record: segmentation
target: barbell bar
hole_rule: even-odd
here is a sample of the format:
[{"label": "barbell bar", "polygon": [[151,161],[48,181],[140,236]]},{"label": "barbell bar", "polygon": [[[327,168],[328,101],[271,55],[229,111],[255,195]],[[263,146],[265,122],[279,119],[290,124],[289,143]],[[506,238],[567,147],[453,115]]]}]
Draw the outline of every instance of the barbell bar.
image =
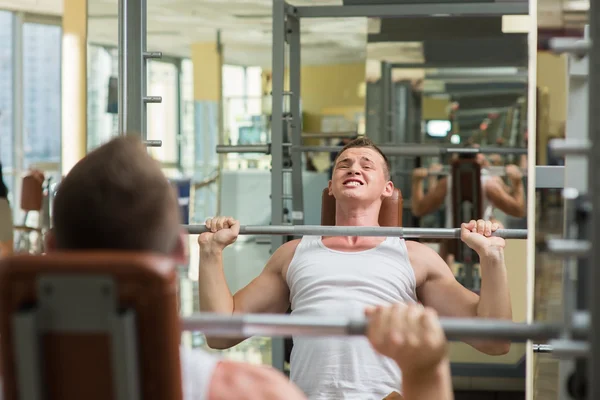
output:
[{"label": "barbell bar", "polygon": [[[379,146],[380,150],[387,156],[440,156],[446,154],[527,154],[527,148],[514,148],[500,147],[478,148],[452,147],[437,147],[429,145],[408,144],[390,146],[388,145]],[[270,144],[262,144],[258,145],[216,145],[216,153],[220,154],[231,153],[259,153],[270,154]],[[291,148],[292,152],[323,152],[338,153],[344,146],[292,146],[288,143],[283,145]]]},{"label": "barbell bar", "polygon": [[[240,235],[262,235],[317,236],[339,236],[398,237],[414,239],[459,239],[461,236],[461,228],[414,228],[392,227],[364,226],[332,226],[310,225],[279,225],[281,226],[269,225],[264,226],[256,225],[241,225],[239,232]],[[507,239],[527,239],[527,229],[499,229],[492,233],[492,236],[501,237]],[[209,231],[205,225],[183,225],[189,234],[201,234]]]},{"label": "barbell bar", "polygon": [[[240,338],[254,336],[286,337],[297,336],[358,336],[367,334],[368,322],[366,318],[351,319],[339,316],[299,316],[280,314],[239,314],[229,315],[213,313],[197,313],[181,319],[182,329],[188,331],[199,331],[207,336],[228,337]],[[448,340],[460,340],[476,338],[502,340],[509,340],[515,342],[523,342],[529,340],[548,340],[561,336],[562,328],[560,324],[544,322],[529,324],[496,319],[472,318],[440,318],[440,322]],[[574,321],[574,335],[585,338],[589,328],[589,322]]]},{"label": "barbell bar", "polygon": [[[490,147],[486,148],[444,147],[436,147],[428,145],[408,144],[402,144],[393,146],[378,146],[381,151],[387,156],[439,156],[447,154],[527,154],[527,148]],[[292,151],[297,152],[323,152],[338,153],[343,147],[341,146],[292,146]]]},{"label": "barbell bar", "polygon": [[265,144],[266,145],[216,145],[216,154],[237,153],[261,153],[268,154],[270,151],[270,146]]}]

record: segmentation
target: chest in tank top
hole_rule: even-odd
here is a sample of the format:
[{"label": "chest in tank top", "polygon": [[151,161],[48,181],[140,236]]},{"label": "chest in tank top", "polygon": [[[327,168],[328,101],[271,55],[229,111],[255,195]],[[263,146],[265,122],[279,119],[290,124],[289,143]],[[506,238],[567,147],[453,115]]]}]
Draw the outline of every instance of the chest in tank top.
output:
[{"label": "chest in tank top", "polygon": [[404,239],[391,237],[387,238],[377,246],[366,250],[351,252],[336,250],[326,247],[320,237],[305,236],[299,244],[286,274],[286,279],[290,289],[290,298],[293,314],[312,315],[330,315],[363,316],[365,306],[401,302],[416,302],[416,281],[414,272],[410,263]]},{"label": "chest in tank top", "polygon": [[[309,237],[305,236],[299,244],[286,274],[286,279],[289,285],[292,315],[315,315],[354,318],[363,318],[365,306],[403,302],[408,303],[416,302],[416,281],[404,240],[397,238],[388,238],[372,249],[354,252],[346,252],[327,248],[319,237]],[[327,336],[323,337],[298,336],[293,338],[294,344],[290,361],[290,378],[307,396],[309,400],[353,399],[360,400],[381,399],[391,392],[401,387],[400,371],[393,361],[377,353],[364,336],[346,337]]]}]

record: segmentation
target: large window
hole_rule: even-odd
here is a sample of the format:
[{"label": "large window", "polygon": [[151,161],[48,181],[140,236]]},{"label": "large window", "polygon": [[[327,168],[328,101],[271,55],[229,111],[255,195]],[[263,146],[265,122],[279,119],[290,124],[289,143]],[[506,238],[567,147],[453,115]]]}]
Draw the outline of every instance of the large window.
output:
[{"label": "large window", "polygon": [[[180,112],[180,105],[183,101],[180,86],[180,60],[166,58],[160,61],[149,60],[147,67],[147,96],[162,96],[162,104],[146,104],[147,122],[146,136],[150,140],[162,140],[162,148],[149,148],[150,153],[157,159],[166,166],[179,168],[181,161],[179,141],[180,133],[180,119],[185,117],[184,128],[190,129],[190,115]],[[117,102],[118,82],[118,52],[116,48],[105,47],[96,45],[88,45],[88,81],[87,85],[88,95],[88,151],[97,147],[118,134],[118,106]],[[193,114],[191,125],[193,130]]]},{"label": "large window", "polygon": [[13,172],[14,164],[14,141],[13,118],[13,93],[14,89],[13,84],[13,71],[14,57],[13,46],[9,45],[13,42],[13,33],[14,25],[13,14],[9,12],[0,11],[0,43],[4,43],[0,48],[0,161],[3,167],[3,178],[12,194],[12,189],[14,186],[14,176]]},{"label": "large window", "polygon": [[87,108],[88,108],[87,117],[87,149],[89,151],[101,145],[117,134],[118,124],[117,109],[109,107],[109,97],[113,98],[116,94],[116,81],[118,74],[118,52],[116,48],[108,48],[92,45],[88,47]]},{"label": "large window", "polygon": [[61,141],[61,26],[33,23],[24,23],[23,28],[23,152],[25,169],[39,163],[47,165],[46,169],[55,174],[60,171]]},{"label": "large window", "polygon": [[[13,204],[19,204],[20,192],[20,178],[27,169],[34,167],[42,170],[46,176],[59,176],[61,152],[61,50],[62,34],[59,20],[0,11],[0,91],[0,160],[3,165],[3,178],[10,191],[10,199]],[[15,218],[20,218],[19,208],[15,207]]]},{"label": "large window", "polygon": [[266,134],[264,120],[261,116],[262,112],[262,84],[261,75],[262,71],[260,67],[250,67],[223,65],[223,102],[226,136],[231,144],[248,144],[265,143],[267,139]]},{"label": "large window", "polygon": [[[269,126],[267,116],[262,112],[263,108],[262,77],[262,69],[258,67],[223,65],[223,107],[225,138],[225,144],[239,145],[250,144],[260,144],[269,142]],[[241,154],[231,153],[227,155],[226,169],[268,168],[270,163],[270,157],[259,154]]]},{"label": "large window", "polygon": [[181,62],[180,84],[181,98],[180,106],[181,122],[180,130],[181,130],[180,150],[181,158],[181,165],[184,172],[189,175],[193,174],[195,165],[195,118],[194,87],[193,64],[190,59],[183,59]]},{"label": "large window", "polygon": [[154,140],[162,140],[162,146],[158,148],[151,148],[151,153],[157,159],[163,163],[173,165],[179,164],[179,101],[179,68],[175,63],[159,61],[149,61],[147,70],[148,74],[147,83],[147,94],[151,96],[162,96],[162,103],[158,104],[147,104],[147,138]]}]

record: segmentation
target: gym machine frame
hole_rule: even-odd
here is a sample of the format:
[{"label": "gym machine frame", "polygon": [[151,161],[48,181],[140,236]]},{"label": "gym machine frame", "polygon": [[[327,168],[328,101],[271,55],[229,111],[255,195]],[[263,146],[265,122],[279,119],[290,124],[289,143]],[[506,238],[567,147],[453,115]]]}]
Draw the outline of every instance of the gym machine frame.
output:
[{"label": "gym machine frame", "polygon": [[[297,7],[289,4],[284,0],[273,0],[272,42],[272,115],[270,152],[272,157],[271,182],[271,207],[272,211],[271,224],[276,225],[284,224],[284,198],[289,197],[284,194],[284,172],[291,175],[292,200],[291,223],[295,225],[304,225],[304,213],[302,179],[302,156],[300,151],[290,151],[289,145],[285,145],[284,131],[291,140],[286,141],[297,149],[301,144],[302,123],[300,82],[301,60],[300,29],[300,18],[371,17],[409,17],[439,15],[451,16],[516,15],[525,15],[529,13],[528,2],[476,3],[406,4],[370,5],[316,6]],[[283,342],[273,342],[273,366],[283,371]],[[289,46],[289,91],[284,90],[286,42]],[[284,236],[272,236],[271,241],[271,248],[274,252],[284,241]],[[290,110],[284,113],[285,96],[289,97]]]},{"label": "gym machine frame", "polygon": [[162,58],[162,52],[146,52],[147,26],[147,5],[146,0],[119,0],[118,25],[118,135],[131,134],[139,134],[147,147],[161,147],[163,141],[157,140],[147,140],[147,120],[146,109],[148,103],[162,103],[162,96],[147,96],[147,60]]},{"label": "gym machine frame", "polygon": [[[586,27],[584,39],[571,39],[561,38],[553,39],[550,44],[555,53],[568,53],[569,94],[566,139],[552,141],[550,145],[551,151],[565,156],[565,190],[563,194],[565,201],[564,239],[549,241],[548,246],[551,251],[565,257],[563,276],[564,317],[581,310],[590,313],[589,355],[587,360],[562,360],[559,367],[560,380],[559,399],[600,399],[600,341],[594,334],[600,330],[600,295],[596,293],[600,278],[600,272],[593,264],[600,254],[600,250],[592,245],[600,236],[600,181],[594,178],[600,163],[597,153],[600,149],[600,118],[596,109],[600,101],[600,96],[597,92],[600,86],[600,7],[596,2],[590,2],[589,23]],[[567,324],[562,335],[563,342],[569,341],[572,332]]]}]

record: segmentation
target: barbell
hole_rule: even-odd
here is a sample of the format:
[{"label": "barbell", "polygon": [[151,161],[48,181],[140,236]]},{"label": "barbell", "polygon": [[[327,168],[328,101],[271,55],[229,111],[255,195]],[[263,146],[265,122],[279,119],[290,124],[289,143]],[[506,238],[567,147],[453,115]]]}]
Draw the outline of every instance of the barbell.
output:
[{"label": "barbell", "polygon": [[[490,147],[486,148],[445,147],[439,147],[428,145],[406,143],[401,145],[383,145],[378,148],[387,156],[405,156],[409,157],[428,156],[439,156],[447,154],[523,154],[527,154],[527,148]],[[271,143],[267,144],[247,145],[216,145],[216,153],[220,154],[231,153],[258,153],[271,154]],[[323,152],[338,153],[344,146],[292,146],[289,142],[282,145],[289,148],[294,152]]]},{"label": "barbell", "polygon": [[[239,232],[240,235],[274,235],[297,236],[343,236],[396,237],[411,239],[460,239],[461,235],[461,228],[414,228],[392,227],[366,226],[332,226],[310,225],[282,225],[278,226],[272,225],[263,226],[241,225]],[[492,233],[492,236],[508,239],[527,239],[527,229],[499,229]],[[183,225],[182,227],[190,234],[201,234],[209,231],[205,225]]]},{"label": "barbell", "polygon": [[[197,313],[181,319],[182,329],[188,331],[198,331],[207,336],[238,338],[255,336],[280,337],[305,336],[358,336],[367,334],[368,324],[366,317],[353,319],[340,316],[300,316],[280,314],[237,314],[229,315],[213,313]],[[529,340],[547,340],[560,337],[565,328],[559,323],[540,322],[529,324],[497,319],[471,318],[440,318],[440,323],[448,340],[460,340],[477,338],[497,340],[508,340],[514,342],[523,342]],[[589,327],[589,318],[579,318],[573,317],[573,337],[586,338]]]}]

